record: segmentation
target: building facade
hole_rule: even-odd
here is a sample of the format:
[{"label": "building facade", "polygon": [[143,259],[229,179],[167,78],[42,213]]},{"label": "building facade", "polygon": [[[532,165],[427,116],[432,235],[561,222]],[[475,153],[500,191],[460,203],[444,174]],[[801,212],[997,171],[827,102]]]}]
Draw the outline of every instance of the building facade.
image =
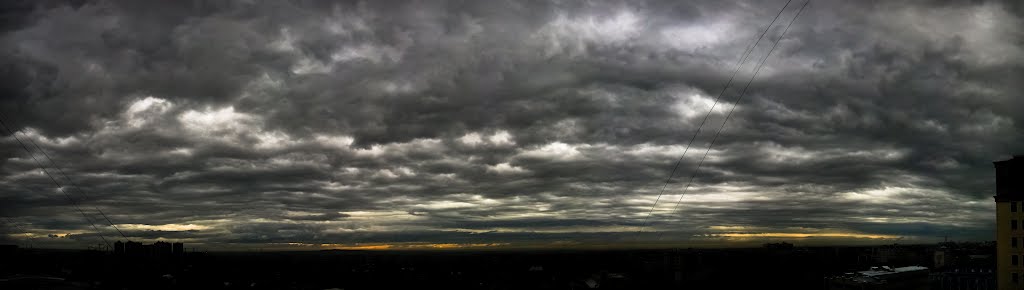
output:
[{"label": "building facade", "polygon": [[996,193],[994,197],[996,204],[996,227],[997,231],[996,268],[997,289],[1024,289],[1024,227],[1024,186],[1024,156],[1015,156],[1010,160],[993,162],[996,170]]}]

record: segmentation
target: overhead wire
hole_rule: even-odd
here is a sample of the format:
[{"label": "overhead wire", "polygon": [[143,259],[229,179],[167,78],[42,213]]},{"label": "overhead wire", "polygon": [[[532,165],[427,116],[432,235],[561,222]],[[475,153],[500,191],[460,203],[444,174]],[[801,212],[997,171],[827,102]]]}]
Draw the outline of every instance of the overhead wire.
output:
[{"label": "overhead wire", "polygon": [[16,133],[7,126],[2,117],[0,117],[0,126],[4,127],[5,130],[11,134],[14,138],[35,162],[49,179],[55,184],[57,188],[69,201],[72,205],[92,227],[97,233],[97,234],[106,245],[111,249],[113,248],[109,241],[104,237],[102,233],[89,216],[82,210],[77,201],[74,200],[73,197],[64,190],[62,185],[46,169],[44,164],[38,160],[28,147],[18,138]]},{"label": "overhead wire", "polygon": [[[90,199],[90,196],[67,174],[41,146],[31,138],[26,138],[49,162],[53,168],[57,169],[57,170],[80,195],[87,201]],[[112,221],[103,211],[93,204],[92,208],[99,213],[110,226],[118,232],[125,240],[129,239]],[[0,114],[0,118],[6,119],[8,123],[12,122],[12,119],[7,117],[6,115]],[[18,124],[12,123],[11,126],[17,127]]]},{"label": "overhead wire", "polygon": [[9,217],[3,216],[3,222],[15,228],[16,228],[24,233],[29,233],[29,231],[19,224],[10,219]]},{"label": "overhead wire", "polygon": [[[742,99],[753,81],[771,54],[776,48],[797,18],[811,1],[806,0],[790,21],[768,52],[762,59],[758,65],[756,66],[752,75],[738,96],[736,100],[709,144],[707,149],[691,175],[679,198],[676,202],[671,212],[675,212],[691,185],[698,173],[710,151],[714,145],[739,103]],[[660,233],[658,239],[662,238]]]},{"label": "overhead wire", "polygon": [[[54,168],[68,181],[72,188],[75,188],[81,196],[82,195],[87,201],[89,197],[81,187],[70,178],[53,160],[36,142],[29,138],[27,139],[32,145],[36,147],[38,151],[42,153],[46,159],[50,162],[51,166]],[[95,206],[92,206],[107,222],[110,226],[116,230],[124,239],[128,240],[128,238],[109,218],[102,210]]]},{"label": "overhead wire", "polygon": [[648,212],[637,234],[639,236],[647,226],[650,219],[660,200],[674,176],[686,154],[701,131],[702,127],[707,121],[728,88],[732,83],[742,65],[749,57],[753,50],[770,30],[773,25],[779,18],[788,6],[791,4],[792,0],[788,0],[765,29],[758,37],[753,44],[746,48],[735,65],[730,77],[719,93],[716,97],[713,104],[702,120],[691,138],[687,144],[683,152],[675,164],[669,176],[666,180],[655,201]]}]

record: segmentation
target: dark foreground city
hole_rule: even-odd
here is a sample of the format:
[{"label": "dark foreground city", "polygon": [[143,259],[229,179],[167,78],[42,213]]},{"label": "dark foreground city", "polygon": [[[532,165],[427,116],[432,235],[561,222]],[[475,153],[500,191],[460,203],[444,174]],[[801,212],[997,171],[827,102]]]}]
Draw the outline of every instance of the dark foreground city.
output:
[{"label": "dark foreground city", "polygon": [[577,251],[559,250],[537,251],[363,251],[340,250],[293,252],[241,252],[162,254],[128,254],[93,251],[27,249],[6,247],[3,253],[0,288],[7,289],[741,289],[994,289],[994,243],[944,243],[936,245],[894,245],[867,247],[795,247],[787,243],[776,243],[759,248]]}]

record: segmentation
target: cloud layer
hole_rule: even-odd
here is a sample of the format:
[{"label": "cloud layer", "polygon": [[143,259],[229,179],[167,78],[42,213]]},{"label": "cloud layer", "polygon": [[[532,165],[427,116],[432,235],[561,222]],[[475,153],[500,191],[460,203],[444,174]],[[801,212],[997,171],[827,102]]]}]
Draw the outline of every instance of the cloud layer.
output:
[{"label": "cloud layer", "polygon": [[[12,2],[0,22],[0,112],[21,141],[37,143],[87,195],[86,199],[51,167],[50,171],[98,225],[106,224],[96,210],[103,210],[132,240],[169,239],[222,249],[256,246],[395,247],[422,245],[586,246],[715,245],[782,239],[819,243],[929,241],[940,235],[975,240],[992,239],[993,161],[1024,153],[1024,82],[1023,6],[1009,2],[953,3],[821,0],[812,2],[786,34],[741,101],[736,98],[758,59],[764,56],[803,1],[794,1],[762,40],[713,111],[711,107],[743,51],[752,43],[786,1],[424,1],[303,2],[199,1],[188,3],[158,1]],[[70,247],[99,242],[96,231],[72,207],[9,132],[0,139],[0,204],[7,240]],[[709,109],[711,114],[644,228],[644,221],[674,164]],[[735,111],[685,195],[679,195],[732,106]],[[119,236],[108,226],[100,232],[111,239]]]}]

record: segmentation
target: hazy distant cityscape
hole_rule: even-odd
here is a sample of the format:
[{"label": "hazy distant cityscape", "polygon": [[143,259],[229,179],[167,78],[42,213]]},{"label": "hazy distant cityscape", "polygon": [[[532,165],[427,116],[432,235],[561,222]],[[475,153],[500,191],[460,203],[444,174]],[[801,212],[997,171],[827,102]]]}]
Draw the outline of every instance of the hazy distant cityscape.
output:
[{"label": "hazy distant cityscape", "polygon": [[783,242],[766,244],[758,248],[576,251],[570,250],[524,251],[363,251],[341,250],[293,252],[177,252],[166,246],[125,247],[125,252],[73,251],[4,248],[2,274],[5,278],[0,285],[18,285],[43,281],[60,289],[157,289],[170,288],[193,289],[386,289],[424,288],[437,289],[668,289],[688,288],[829,289],[995,289],[995,243],[948,242],[932,245],[891,245],[864,247],[802,247]]}]

